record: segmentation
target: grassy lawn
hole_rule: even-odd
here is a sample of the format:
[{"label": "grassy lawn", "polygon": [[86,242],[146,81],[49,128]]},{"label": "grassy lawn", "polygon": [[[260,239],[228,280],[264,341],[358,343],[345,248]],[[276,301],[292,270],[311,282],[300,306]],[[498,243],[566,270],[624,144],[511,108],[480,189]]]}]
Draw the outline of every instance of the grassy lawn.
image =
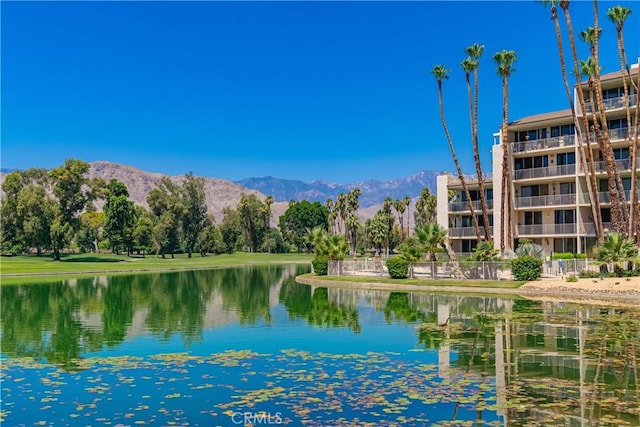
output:
[{"label": "grassy lawn", "polygon": [[7,275],[21,274],[28,275],[105,272],[130,272],[155,270],[196,269],[224,266],[233,266],[249,264],[302,263],[309,263],[313,255],[253,253],[233,253],[235,254],[211,255],[205,257],[195,254],[190,259],[184,254],[176,255],[175,260],[168,257],[164,259],[155,256],[139,257],[132,257],[102,254],[73,254],[63,255],[61,261],[54,261],[51,256],[26,256],[0,257],[0,277],[5,281]]},{"label": "grassy lawn", "polygon": [[456,280],[452,279],[446,280],[414,279],[394,279],[382,277],[348,276],[319,276],[312,274],[307,274],[299,277],[311,278],[325,281],[336,282],[374,283],[393,284],[400,284],[424,286],[441,286],[445,287],[450,286],[475,287],[480,288],[493,288],[516,289],[523,285],[525,282],[509,280]]}]

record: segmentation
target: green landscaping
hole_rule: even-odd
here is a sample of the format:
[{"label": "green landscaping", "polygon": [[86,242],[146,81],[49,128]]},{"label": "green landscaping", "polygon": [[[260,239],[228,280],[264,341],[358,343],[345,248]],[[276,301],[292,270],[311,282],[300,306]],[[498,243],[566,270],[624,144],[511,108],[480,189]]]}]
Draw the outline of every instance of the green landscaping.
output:
[{"label": "green landscaping", "polygon": [[238,252],[233,254],[225,254],[203,257],[198,255],[188,258],[186,254],[178,254],[173,259],[169,257],[163,258],[154,256],[140,257],[131,257],[106,254],[70,254],[61,256],[61,261],[54,261],[53,257],[47,256],[26,256],[4,257],[0,258],[0,276],[4,285],[8,275],[43,275],[50,274],[55,275],[106,272],[138,272],[156,270],[198,269],[249,264],[269,264],[308,263],[312,260],[312,255],[298,254],[285,254],[251,253]]}]

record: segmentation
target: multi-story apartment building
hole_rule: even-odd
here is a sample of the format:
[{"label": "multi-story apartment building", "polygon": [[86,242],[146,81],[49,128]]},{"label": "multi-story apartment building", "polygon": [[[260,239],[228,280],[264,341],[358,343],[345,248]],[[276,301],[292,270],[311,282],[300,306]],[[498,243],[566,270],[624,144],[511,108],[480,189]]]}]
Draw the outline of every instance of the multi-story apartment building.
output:
[{"label": "multi-story apartment building", "polygon": [[[542,246],[548,252],[589,253],[596,242],[594,220],[586,181],[588,176],[582,168],[576,140],[576,130],[570,109],[568,109],[529,116],[510,123],[508,129],[509,158],[512,179],[513,211],[511,224],[516,248],[519,239],[526,238]],[[630,164],[631,146],[629,137],[638,126],[634,123],[635,107],[638,102],[638,94],[633,90],[628,98],[632,108],[631,123],[627,120],[621,72],[601,75],[602,94],[604,98],[608,130],[618,168],[626,193],[626,200],[630,199],[632,166],[640,172],[640,163]],[[450,243],[455,251],[464,253],[472,251],[477,242],[467,201],[457,176],[443,174],[437,179],[438,203],[438,223],[449,230]],[[492,154],[493,172],[485,177],[486,192],[490,210],[490,221],[496,224],[492,232],[496,247],[500,248],[500,208],[504,194],[501,183],[503,150],[500,131],[494,135]],[[605,230],[611,226],[610,200],[605,166],[595,135],[591,133],[589,148],[595,161],[598,196],[601,206],[600,212]],[[476,216],[481,216],[477,177],[467,178]],[[575,103],[580,124],[584,113],[591,120],[591,107],[588,103],[586,112],[581,111],[577,98]],[[638,77],[638,63],[631,67],[632,76]],[[589,91],[586,85],[581,88],[588,101]],[[450,200],[450,190],[455,193]],[[583,135],[588,130],[580,129]]]}]

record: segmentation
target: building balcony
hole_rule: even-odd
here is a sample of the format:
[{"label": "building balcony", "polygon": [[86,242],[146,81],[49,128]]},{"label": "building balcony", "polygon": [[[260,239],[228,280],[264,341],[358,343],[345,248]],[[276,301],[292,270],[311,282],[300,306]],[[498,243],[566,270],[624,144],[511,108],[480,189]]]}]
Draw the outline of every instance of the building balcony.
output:
[{"label": "building balcony", "polygon": [[[447,182],[449,186],[461,186],[462,184],[460,179],[458,175],[454,175],[448,174]],[[466,184],[471,185],[475,187],[477,186],[479,181],[477,175],[463,175]],[[484,172],[483,173],[484,178],[483,183],[490,186],[493,181],[493,174]]]},{"label": "building balcony", "polygon": [[[587,234],[585,235],[595,236],[595,223],[588,222],[590,223],[583,223],[581,227],[581,234]],[[608,222],[604,222],[603,225],[604,230],[611,230],[612,228],[612,223]]]},{"label": "building balcony", "polygon": [[[598,198],[600,203],[605,204],[610,204],[611,200],[609,190],[604,192],[598,192]],[[580,204],[590,204],[591,202],[588,193],[582,193],[580,196]],[[630,189],[625,192],[625,198],[627,202],[630,202]],[[640,190],[638,190],[638,196],[640,199]]]},{"label": "building balcony", "polygon": [[[458,212],[469,211],[469,203],[466,201],[458,201],[454,202],[450,202],[448,205],[449,212]],[[474,200],[476,201],[472,201],[473,210],[481,212],[482,210],[481,202],[478,200]],[[488,209],[490,210],[493,209],[493,199],[488,199],[490,200],[486,200]]]},{"label": "building balcony", "polygon": [[530,152],[531,151],[562,147],[575,145],[575,135],[564,135],[566,136],[561,136],[522,142],[512,142],[511,144],[513,154]]},{"label": "building balcony", "polygon": [[571,205],[576,203],[576,193],[570,194],[545,195],[543,196],[519,197],[515,199],[515,207],[518,208],[565,205]]},{"label": "building balcony", "polygon": [[[608,132],[610,141],[614,142],[616,141],[625,140],[630,137],[634,139],[635,135],[632,128],[631,130],[627,127],[623,128],[613,129],[609,129]],[[596,144],[597,142],[596,136],[595,132],[590,132],[589,134],[590,144]],[[636,133],[640,129],[640,128],[636,128]]]},{"label": "building balcony", "polygon": [[516,170],[514,173],[514,180],[520,180],[538,178],[552,177],[557,176],[574,175],[576,169],[574,164],[570,164],[566,165],[559,165],[544,167],[533,168]]},{"label": "building balcony", "polygon": [[575,235],[577,231],[577,226],[574,222],[573,224],[545,224],[523,225],[518,225],[517,230],[519,237],[526,236],[539,236],[543,235],[547,236],[556,235]]},{"label": "building balcony", "polygon": [[[616,98],[604,99],[604,105],[605,111],[607,111],[624,108],[626,107],[625,99],[624,95]],[[632,107],[636,105],[638,101],[638,94],[633,94],[629,96],[629,106]],[[585,107],[587,112],[590,113],[593,111],[592,105],[598,103],[593,102],[587,102]]]},{"label": "building balcony", "polygon": [[[619,172],[624,171],[631,171],[631,162],[630,158],[620,159],[616,160],[617,169]],[[594,163],[596,173],[606,173],[606,166],[604,161],[599,161]],[[640,158],[636,160],[636,169],[640,168]]]},{"label": "building balcony", "polygon": [[[476,238],[475,228],[473,227],[450,227],[448,231],[450,238],[458,238],[469,237]],[[480,230],[481,236],[485,236],[484,230],[484,226],[479,226]],[[493,225],[490,228],[491,233],[493,234]]]}]

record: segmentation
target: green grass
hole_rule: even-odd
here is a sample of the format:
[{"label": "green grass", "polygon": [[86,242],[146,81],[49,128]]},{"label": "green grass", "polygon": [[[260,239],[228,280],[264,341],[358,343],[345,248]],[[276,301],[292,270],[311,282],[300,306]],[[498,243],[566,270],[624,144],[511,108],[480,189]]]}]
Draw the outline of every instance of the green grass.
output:
[{"label": "green grass", "polygon": [[136,272],[160,270],[197,269],[210,268],[224,266],[235,266],[248,264],[303,263],[309,263],[313,255],[253,253],[233,253],[235,254],[211,255],[205,257],[195,254],[190,259],[184,254],[176,255],[175,259],[152,256],[143,257],[132,257],[102,254],[75,254],[63,255],[61,261],[54,261],[51,256],[26,256],[0,257],[0,274],[3,284],[8,275],[21,275],[74,274],[104,272]]},{"label": "green grass", "polygon": [[515,281],[511,280],[462,280],[446,279],[442,280],[418,279],[394,279],[382,277],[350,276],[319,276],[312,274],[300,275],[299,277],[311,278],[325,281],[336,282],[374,283],[391,284],[415,285],[422,286],[441,286],[445,287],[456,286],[466,287],[491,288],[517,289],[526,282]]}]

